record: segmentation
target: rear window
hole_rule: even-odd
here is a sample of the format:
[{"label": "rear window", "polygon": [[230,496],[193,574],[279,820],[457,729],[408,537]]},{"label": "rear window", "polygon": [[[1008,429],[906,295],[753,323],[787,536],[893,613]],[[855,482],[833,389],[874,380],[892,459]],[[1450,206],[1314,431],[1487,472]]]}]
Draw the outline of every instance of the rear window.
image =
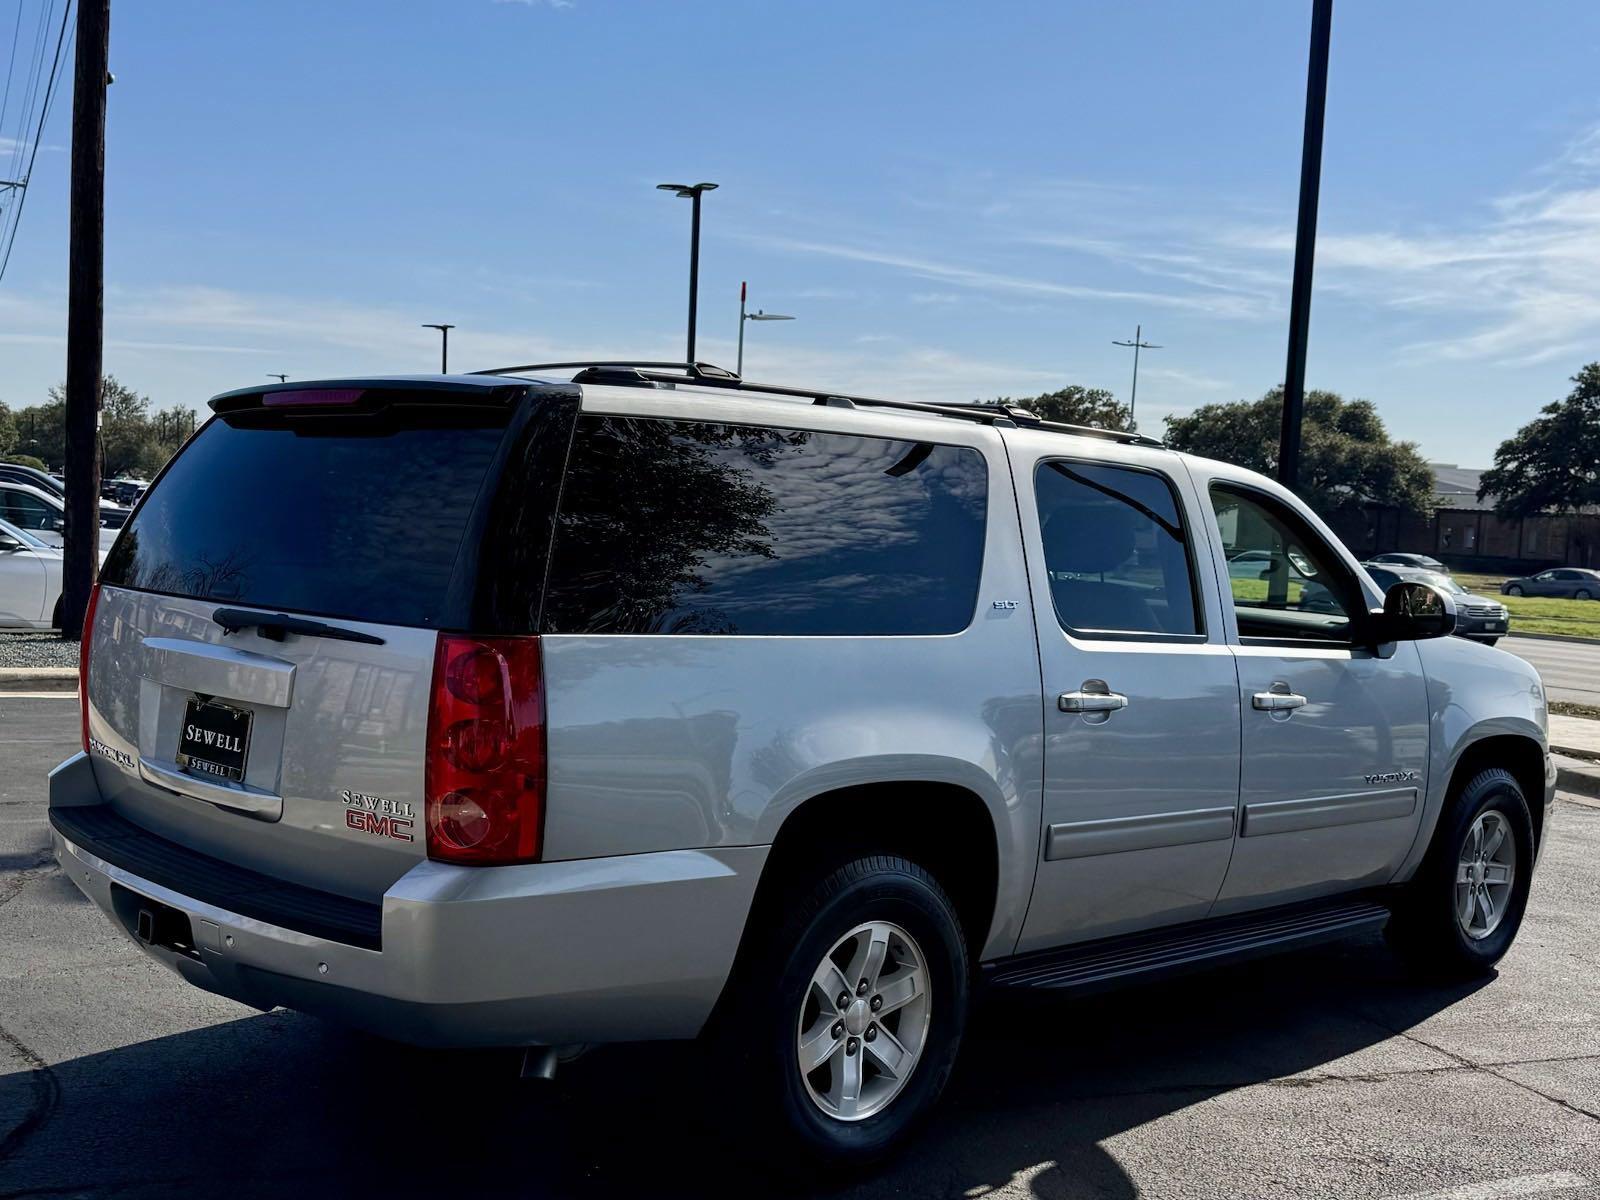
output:
[{"label": "rear window", "polygon": [[212,420],[174,461],[121,533],[101,573],[107,584],[190,598],[397,625],[435,627],[443,624],[457,558],[475,502],[504,435],[506,413],[486,408],[396,407],[380,413],[345,417],[242,413]]},{"label": "rear window", "polygon": [[589,415],[580,417],[560,505],[544,612],[546,633],[835,635],[948,634],[965,629],[974,615],[984,544],[987,476],[984,458],[971,448],[802,430]]}]

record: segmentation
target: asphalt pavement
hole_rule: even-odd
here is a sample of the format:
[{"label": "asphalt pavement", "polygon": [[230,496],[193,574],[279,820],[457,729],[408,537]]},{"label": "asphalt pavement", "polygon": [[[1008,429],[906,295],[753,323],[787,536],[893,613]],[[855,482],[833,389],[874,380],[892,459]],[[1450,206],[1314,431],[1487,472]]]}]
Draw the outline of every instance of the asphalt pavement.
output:
[{"label": "asphalt pavement", "polygon": [[506,1054],[425,1052],[386,1044],[291,1012],[260,1013],[193,989],[144,957],[62,878],[48,856],[44,773],[76,746],[76,707],[69,698],[0,698],[0,1197],[310,1197],[366,1195],[707,1197],[827,1194],[854,1197],[1296,1197],[1491,1200],[1509,1196],[1600,1197],[1600,807],[1560,803],[1520,939],[1495,979],[1447,988],[1409,978],[1376,937],[1092,999],[1028,1004],[990,1001],[978,1012],[944,1106],[924,1137],[902,1158],[861,1181],[810,1181],[742,1144],[726,1117],[739,1106],[716,1062],[686,1044],[605,1048],[564,1067],[555,1083],[518,1081]]},{"label": "asphalt pavement", "polygon": [[1600,641],[1560,641],[1511,635],[1500,640],[1498,646],[1517,655],[1534,666],[1539,672],[1551,699],[1600,706]]}]

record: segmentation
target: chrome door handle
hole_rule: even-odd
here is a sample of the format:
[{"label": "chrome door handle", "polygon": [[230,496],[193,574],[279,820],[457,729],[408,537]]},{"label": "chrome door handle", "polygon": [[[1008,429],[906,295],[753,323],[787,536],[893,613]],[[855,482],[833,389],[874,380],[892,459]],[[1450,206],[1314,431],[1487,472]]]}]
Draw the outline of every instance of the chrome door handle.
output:
[{"label": "chrome door handle", "polygon": [[1272,690],[1255,693],[1252,700],[1254,709],[1269,712],[1281,712],[1297,709],[1307,704],[1307,697],[1288,691],[1287,685],[1274,684]]},{"label": "chrome door handle", "polygon": [[1109,713],[1126,708],[1129,702],[1125,695],[1109,692],[1075,691],[1061,694],[1058,698],[1058,706],[1061,711],[1072,713]]}]

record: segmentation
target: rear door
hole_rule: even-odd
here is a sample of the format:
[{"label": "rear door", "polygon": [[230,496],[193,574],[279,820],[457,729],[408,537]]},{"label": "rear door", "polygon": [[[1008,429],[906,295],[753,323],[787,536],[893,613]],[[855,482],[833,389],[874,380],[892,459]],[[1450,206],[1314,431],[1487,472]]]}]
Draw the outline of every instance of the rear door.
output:
[{"label": "rear door", "polygon": [[1008,437],[1030,563],[1044,686],[1045,772],[1043,853],[1019,952],[1206,916],[1224,879],[1232,844],[1240,767],[1240,712],[1235,664],[1223,634],[1219,598],[1202,534],[1196,537],[1189,483],[1171,454],[1023,430]]},{"label": "rear door", "polygon": [[273,876],[356,898],[374,898],[424,855],[423,770],[435,646],[440,628],[469,628],[483,614],[476,595],[486,528],[518,529],[495,483],[515,476],[504,465],[522,444],[522,409],[485,389],[440,395],[382,389],[269,393],[224,412],[205,425],[166,471],[127,526],[104,567],[89,663],[91,757],[103,791],[124,817],[170,840]]}]

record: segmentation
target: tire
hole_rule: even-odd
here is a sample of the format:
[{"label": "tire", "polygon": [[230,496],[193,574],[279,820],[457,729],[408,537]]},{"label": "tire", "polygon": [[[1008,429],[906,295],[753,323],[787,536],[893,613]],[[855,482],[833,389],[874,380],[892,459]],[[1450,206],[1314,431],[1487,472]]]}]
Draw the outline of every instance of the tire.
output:
[{"label": "tire", "polygon": [[[790,890],[765,926],[747,940],[752,961],[742,962],[709,1040],[713,1054],[736,1056],[746,1095],[738,1104],[777,1153],[815,1168],[848,1169],[876,1161],[902,1145],[938,1100],[951,1074],[966,1021],[971,980],[966,948],[955,907],[933,876],[916,864],[898,856],[874,855],[856,859]],[[875,981],[863,981],[868,947],[883,940],[885,965]],[[826,977],[826,963],[833,963],[836,985],[848,1000],[841,1018],[836,998],[824,997],[817,979]],[[870,1007],[878,996],[893,1002],[914,990],[904,981],[921,973],[922,993],[888,1012]],[[883,1066],[902,1050],[913,1062],[898,1082]],[[811,1073],[801,1071],[801,1041],[817,1053]],[[841,1084],[855,1077],[859,1096],[853,1105]]]},{"label": "tire", "polygon": [[1586,589],[1578,589],[1574,594],[1574,600],[1587,601],[1592,599],[1591,593]]},{"label": "tire", "polygon": [[1520,597],[1524,595],[1524,591],[1522,587],[1515,585],[1505,588],[1505,594],[1512,596]]},{"label": "tire", "polygon": [[[1521,925],[1531,881],[1535,846],[1532,820],[1526,798],[1512,774],[1500,768],[1488,768],[1474,775],[1449,801],[1423,865],[1397,901],[1389,929],[1391,943],[1407,958],[1429,973],[1449,978],[1471,978],[1486,975],[1509,949]],[[1470,898],[1479,880],[1483,882],[1488,903]],[[1482,872],[1474,871],[1479,846],[1488,854]],[[1509,866],[1510,882],[1497,888],[1493,880]],[[1509,853],[1495,835],[1501,830],[1511,843]],[[1484,830],[1485,842],[1473,842],[1478,829]]]},{"label": "tire", "polygon": [[51,619],[51,627],[58,631],[62,628],[62,618],[64,602],[64,595],[58,598],[54,607]]},{"label": "tire", "polygon": [[1496,645],[1499,640],[1499,637],[1488,637],[1481,640],[1484,645],[1492,647]]}]

